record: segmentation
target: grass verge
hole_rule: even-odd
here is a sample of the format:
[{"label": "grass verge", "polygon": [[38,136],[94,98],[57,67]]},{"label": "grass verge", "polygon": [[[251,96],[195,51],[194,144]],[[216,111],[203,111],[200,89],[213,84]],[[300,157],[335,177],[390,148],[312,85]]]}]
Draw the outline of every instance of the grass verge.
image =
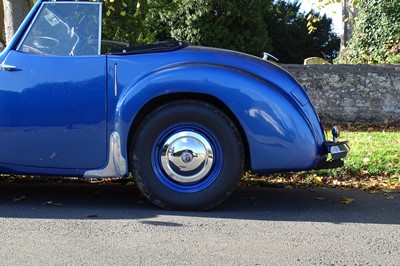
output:
[{"label": "grass verge", "polygon": [[[379,131],[375,128],[366,128],[343,131],[341,136],[341,140],[348,140],[351,149],[345,160],[345,166],[337,169],[300,172],[292,173],[283,173],[267,175],[258,175],[248,172],[243,175],[240,186],[277,186],[289,188],[300,187],[322,187],[320,186],[367,190],[373,192],[400,192],[400,128],[397,127],[393,130],[386,131],[386,128]],[[111,178],[103,179],[56,178],[8,175],[0,175],[0,181],[11,182],[73,182],[117,184],[132,184],[132,179],[115,179]]]},{"label": "grass verge", "polygon": [[273,185],[289,187],[300,187],[321,186],[350,188],[374,191],[382,191],[386,192],[396,191],[400,192],[400,131],[374,131],[374,129],[367,129],[364,131],[343,131],[341,135],[341,140],[348,140],[351,149],[345,160],[345,166],[337,169],[308,171],[296,173],[286,173],[267,175],[257,175],[250,173],[246,173],[242,179],[241,185],[246,186],[256,186]]}]

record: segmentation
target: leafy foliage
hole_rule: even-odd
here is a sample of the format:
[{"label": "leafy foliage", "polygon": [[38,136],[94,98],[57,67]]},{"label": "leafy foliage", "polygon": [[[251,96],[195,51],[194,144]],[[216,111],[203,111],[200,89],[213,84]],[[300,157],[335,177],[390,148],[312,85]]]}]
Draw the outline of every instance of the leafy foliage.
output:
[{"label": "leafy foliage", "polygon": [[[312,34],[308,34],[306,14],[300,13],[298,3],[286,3],[282,0],[275,2],[271,0],[198,0],[194,1],[190,0],[103,0],[103,39],[128,42],[132,45],[151,43],[171,39],[188,40],[194,44],[217,47],[241,51],[259,56],[264,52],[270,52],[279,58],[281,63],[302,63],[306,57],[321,56],[321,50],[329,58],[335,57],[339,47],[339,39],[331,31],[331,20],[324,17],[320,18],[318,13],[307,14],[316,18],[317,28]],[[34,0],[26,0],[32,4]]]},{"label": "leafy foliage", "polygon": [[260,56],[262,52],[271,49],[265,23],[263,19],[263,12],[271,3],[270,1],[258,0],[246,0],[236,1],[220,0],[216,1],[208,0],[193,1],[189,0],[180,1],[176,0],[156,0],[150,1],[131,0],[117,1],[105,0],[105,20],[103,26],[107,38],[125,41],[135,44],[147,43],[169,39],[187,40],[194,44],[218,47],[242,51]]},{"label": "leafy foliage", "polygon": [[339,63],[350,63],[354,64],[361,63],[373,64],[378,63],[400,63],[400,1],[396,0],[359,0],[359,11],[353,35],[345,51],[340,57]]},{"label": "leafy foliage", "polygon": [[[287,2],[282,0],[278,0],[274,5],[270,6],[265,15],[265,19],[272,41],[273,48],[271,52],[274,56],[278,57],[281,63],[295,63],[302,64],[305,58],[312,57],[320,57],[324,54],[330,60],[336,57],[339,51],[340,41],[339,37],[332,32],[332,20],[325,16],[321,17],[318,13],[310,12],[307,14],[300,12],[300,4],[297,2]],[[315,29],[311,32],[308,31],[307,26],[309,17],[320,18],[314,21]]]},{"label": "leafy foliage", "polygon": [[[317,0],[313,2],[308,1],[311,6],[311,8],[315,10],[319,10],[323,9],[328,6],[333,4],[340,3],[344,0]],[[319,17],[314,15],[315,14],[311,13],[307,16],[307,28],[309,31],[309,33],[311,33],[317,29],[317,27],[315,23],[319,21]],[[354,4],[359,0],[346,0],[352,2],[352,4]]]},{"label": "leafy foliage", "polygon": [[259,0],[238,0],[234,1],[226,0],[201,0],[197,1],[185,0],[181,1],[177,0],[173,0],[172,3],[176,8],[165,11],[161,11],[161,22],[165,23],[169,28],[171,37],[177,39],[184,39],[198,45],[204,45],[225,48],[244,52],[260,56],[263,52],[271,49],[270,40],[265,22],[263,18],[263,12],[271,3],[271,1]]},{"label": "leafy foliage", "polygon": [[331,30],[331,20],[325,17],[320,18],[318,13],[307,14],[318,18],[316,31],[308,35],[306,14],[300,12],[300,3],[287,3],[281,0],[275,3],[263,0],[238,0],[234,1],[224,0],[200,0],[196,1],[186,0],[155,0],[151,1],[129,0],[104,0],[105,6],[104,11],[106,19],[103,25],[106,38],[130,42],[132,44],[139,44],[170,39],[187,40],[194,44],[217,47],[241,51],[259,56],[265,51],[272,53],[279,58],[281,63],[302,63],[306,57],[321,56],[321,51],[330,59],[336,56],[338,52],[340,39]]},{"label": "leafy foliage", "polygon": [[128,42],[132,45],[155,42],[155,37],[151,29],[150,25],[147,25],[148,18],[147,15],[151,7],[157,7],[156,3],[160,1],[150,1],[155,3],[153,4],[148,4],[147,1],[133,0],[116,0],[118,1],[110,0],[104,0],[103,15],[103,39]]}]

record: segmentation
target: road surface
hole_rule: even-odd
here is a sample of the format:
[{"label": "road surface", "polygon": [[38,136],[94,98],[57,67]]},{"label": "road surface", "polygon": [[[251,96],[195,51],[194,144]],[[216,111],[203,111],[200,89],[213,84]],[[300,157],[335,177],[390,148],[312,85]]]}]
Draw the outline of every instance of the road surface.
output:
[{"label": "road surface", "polygon": [[[161,210],[148,203],[133,186],[77,184],[18,184],[0,183],[0,265],[400,265],[400,194],[396,193],[386,195],[347,190],[323,189],[240,188],[221,206],[206,212],[176,212]],[[343,196],[355,200],[348,204],[339,203]]]}]

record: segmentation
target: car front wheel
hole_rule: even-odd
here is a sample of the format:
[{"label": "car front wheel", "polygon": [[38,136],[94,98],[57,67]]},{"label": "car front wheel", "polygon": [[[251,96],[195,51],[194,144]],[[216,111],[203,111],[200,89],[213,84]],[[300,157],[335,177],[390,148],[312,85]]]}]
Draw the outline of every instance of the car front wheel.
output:
[{"label": "car front wheel", "polygon": [[150,113],[139,126],[137,133],[133,138],[131,149],[131,166],[136,183],[144,195],[154,204],[165,209],[188,210],[206,210],[222,202],[234,191],[240,179],[243,169],[243,144],[239,133],[234,124],[224,113],[214,106],[198,101],[178,101],[164,105]]}]

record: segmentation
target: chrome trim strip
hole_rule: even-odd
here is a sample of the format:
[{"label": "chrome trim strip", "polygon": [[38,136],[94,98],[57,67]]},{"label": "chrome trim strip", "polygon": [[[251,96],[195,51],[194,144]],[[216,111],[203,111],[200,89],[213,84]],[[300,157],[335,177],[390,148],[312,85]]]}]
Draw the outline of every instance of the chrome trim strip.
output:
[{"label": "chrome trim strip", "polygon": [[6,71],[10,71],[16,69],[16,66],[15,66],[4,64],[4,62],[0,64],[0,69]]},{"label": "chrome trim strip", "polygon": [[108,164],[104,168],[100,169],[92,170],[85,172],[84,177],[91,178],[117,177],[122,177],[126,175],[127,171],[127,166],[126,161],[121,152],[121,143],[119,134],[117,132],[113,132],[110,137],[109,158]]},{"label": "chrome trim strip", "polygon": [[98,40],[99,40],[98,43],[98,55],[101,55],[101,48],[102,32],[102,4],[101,2],[97,3],[99,4],[99,23],[98,21],[99,25]]},{"label": "chrome trim strip", "polygon": [[114,97],[117,97],[118,95],[118,90],[117,75],[117,64],[114,64]]}]

